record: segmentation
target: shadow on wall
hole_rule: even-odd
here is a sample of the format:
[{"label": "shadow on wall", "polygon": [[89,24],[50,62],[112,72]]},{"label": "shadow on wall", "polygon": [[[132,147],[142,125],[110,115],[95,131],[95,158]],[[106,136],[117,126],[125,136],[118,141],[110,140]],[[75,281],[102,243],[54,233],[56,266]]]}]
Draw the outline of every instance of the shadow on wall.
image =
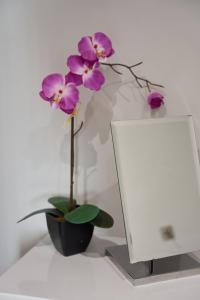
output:
[{"label": "shadow on wall", "polygon": [[109,138],[110,128],[110,123],[113,118],[114,112],[114,108],[117,102],[117,94],[120,88],[123,84],[120,76],[109,69],[105,69],[107,70],[103,72],[106,78],[106,83],[102,90],[96,93],[94,93],[86,108],[85,115],[85,130],[87,131],[87,135],[89,140],[93,140],[97,136],[98,136],[101,144],[105,144]]},{"label": "shadow on wall", "polygon": [[[86,107],[84,115],[85,119],[84,126],[81,133],[80,133],[77,145],[77,159],[79,168],[81,168],[83,172],[83,189],[84,199],[88,199],[87,195],[88,187],[87,183],[90,177],[93,173],[97,171],[96,165],[97,165],[98,156],[97,152],[95,148],[95,141],[101,144],[104,144],[108,141],[110,133],[110,123],[113,117],[113,109],[116,104],[117,100],[116,94],[119,89],[121,85],[121,80],[120,76],[114,73],[109,70],[105,73],[106,77],[106,84],[104,88],[100,91],[96,93],[93,93],[93,95]],[[85,155],[81,155],[82,152]]]},{"label": "shadow on wall", "polygon": [[[35,169],[40,169],[44,165],[48,165],[52,162],[58,151],[60,147],[60,141],[63,135],[63,131],[66,132],[66,131],[63,127],[64,121],[65,119],[59,110],[51,109],[49,103],[44,103],[49,111],[50,116],[48,124],[46,126],[40,127],[31,132],[28,147],[32,151],[26,151],[29,155],[29,157],[32,162],[32,167]],[[67,133],[64,134],[64,139],[67,139],[66,143],[68,142]],[[65,145],[61,145],[63,150],[63,147],[65,151]],[[66,162],[66,156],[65,158],[65,164]]]},{"label": "shadow on wall", "polygon": [[104,231],[104,234],[112,236],[116,236],[123,237],[125,236],[125,231],[123,217],[121,202],[119,190],[118,186],[118,182],[116,184],[101,192],[101,193],[94,196],[93,203],[100,207],[106,211],[111,214],[114,220],[114,224],[113,227]]},{"label": "shadow on wall", "polygon": [[[95,204],[109,212],[115,218],[115,224],[113,228],[107,231],[107,233],[119,236],[124,236],[124,227],[117,179],[111,135],[110,124],[115,116],[115,107],[119,98],[126,103],[138,101],[137,105],[142,106],[141,114],[143,118],[145,114],[149,117],[160,117],[165,115],[165,107],[152,113],[147,106],[145,92],[135,86],[135,81],[122,82],[122,77],[111,70],[108,67],[104,73],[106,78],[106,83],[103,89],[92,96],[85,109],[84,115],[85,119],[83,128],[80,133],[77,144],[77,160],[78,170],[77,174],[82,177],[82,188],[81,192],[78,191],[79,197],[86,202],[89,198],[93,204]],[[123,86],[126,90],[128,85],[131,90],[131,95],[129,98],[123,91]],[[95,176],[95,186],[91,188],[92,176]],[[94,190],[98,189],[98,185],[103,188],[100,193]],[[103,165],[103,175],[100,169],[100,165]],[[107,180],[107,187],[105,190],[105,177]],[[99,161],[102,159],[108,162],[107,166],[104,161]]]}]

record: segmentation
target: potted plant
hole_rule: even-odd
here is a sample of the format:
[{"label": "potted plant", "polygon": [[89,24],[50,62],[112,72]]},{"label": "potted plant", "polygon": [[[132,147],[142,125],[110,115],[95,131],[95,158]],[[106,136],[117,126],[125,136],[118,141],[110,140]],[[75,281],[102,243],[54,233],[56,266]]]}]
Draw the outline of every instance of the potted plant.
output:
[{"label": "potted plant", "polygon": [[110,38],[102,32],[98,32],[91,36],[86,36],[81,39],[78,44],[79,55],[70,55],[67,59],[67,65],[70,71],[64,76],[58,73],[51,74],[45,77],[42,82],[42,89],[40,93],[41,98],[50,104],[52,108],[59,108],[65,113],[69,115],[71,124],[70,141],[70,186],[69,197],[65,197],[57,196],[49,198],[48,201],[54,208],[46,208],[33,212],[17,222],[20,222],[36,214],[45,213],[46,217],[49,234],[56,249],[65,256],[71,255],[85,251],[91,239],[93,232],[95,226],[106,228],[112,227],[114,222],[112,216],[95,205],[85,203],[81,205],[76,202],[73,191],[74,177],[74,139],[81,129],[84,123],[75,131],[74,119],[77,113],[77,106],[79,102],[79,93],[78,86],[83,85],[84,87],[94,91],[99,91],[105,82],[104,76],[100,69],[101,65],[109,67],[115,72],[121,75],[119,68],[124,68],[128,69],[140,88],[147,88],[149,94],[147,100],[151,109],[158,109],[163,103],[163,95],[157,91],[151,91],[151,87],[162,87],[161,85],[153,83],[143,77],[137,76],[133,69],[141,64],[142,62],[130,66],[119,63],[109,63],[105,60],[114,54],[114,52]]}]

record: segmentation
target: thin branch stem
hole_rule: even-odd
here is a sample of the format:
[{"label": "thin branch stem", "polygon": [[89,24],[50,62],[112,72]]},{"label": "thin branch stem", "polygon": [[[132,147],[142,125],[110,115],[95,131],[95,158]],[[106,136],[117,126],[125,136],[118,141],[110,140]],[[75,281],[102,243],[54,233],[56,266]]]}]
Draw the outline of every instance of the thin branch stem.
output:
[{"label": "thin branch stem", "polygon": [[73,190],[74,178],[73,180],[74,174],[74,117],[72,117],[71,120],[71,143],[70,160],[70,195],[69,206],[69,210],[72,210],[74,205],[73,196]]},{"label": "thin branch stem", "polygon": [[75,137],[82,128],[83,126],[83,122],[82,120],[81,124],[77,130],[75,131],[74,136]]},{"label": "thin branch stem", "polygon": [[133,68],[142,64],[143,62],[142,61],[140,62],[130,66],[130,68]]},{"label": "thin branch stem", "polygon": [[118,66],[121,67],[123,67],[129,70],[129,71],[136,81],[139,87],[142,88],[146,86],[144,86],[143,86],[141,82],[145,82],[147,88],[149,92],[151,91],[150,86],[154,86],[162,88],[164,88],[164,86],[156,83],[154,83],[145,78],[138,76],[137,75],[132,69],[142,64],[144,62],[140,62],[133,65],[129,66],[125,64],[117,63],[107,63],[101,62],[101,65],[105,65],[110,67],[113,71],[120,75],[122,75],[122,72],[119,71],[114,68]]},{"label": "thin branch stem", "polygon": [[122,75],[122,73],[114,68],[115,67],[110,65],[111,69],[115,72],[120,75]]},{"label": "thin branch stem", "polygon": [[102,66],[103,65],[113,66],[111,67],[119,66],[124,67],[129,69],[132,68],[136,67],[142,64],[143,62],[142,61],[133,65],[129,66],[125,64],[119,63],[109,63],[101,62]]},{"label": "thin branch stem", "polygon": [[151,87],[150,89],[149,83],[150,82],[146,81],[146,85],[149,92],[151,92]]}]

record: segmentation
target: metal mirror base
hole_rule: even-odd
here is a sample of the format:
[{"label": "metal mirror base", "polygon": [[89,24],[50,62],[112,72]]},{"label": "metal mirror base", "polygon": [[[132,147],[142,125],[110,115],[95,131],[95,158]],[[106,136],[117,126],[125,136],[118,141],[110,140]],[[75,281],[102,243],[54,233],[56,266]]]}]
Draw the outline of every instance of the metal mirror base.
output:
[{"label": "metal mirror base", "polygon": [[130,264],[127,245],[116,246],[110,247],[106,249],[106,255],[108,255],[111,260],[123,273],[134,285],[139,285],[146,284],[178,278],[193,275],[200,274],[200,257],[197,256],[191,253],[189,254],[183,254],[154,260],[145,262],[141,262]]}]

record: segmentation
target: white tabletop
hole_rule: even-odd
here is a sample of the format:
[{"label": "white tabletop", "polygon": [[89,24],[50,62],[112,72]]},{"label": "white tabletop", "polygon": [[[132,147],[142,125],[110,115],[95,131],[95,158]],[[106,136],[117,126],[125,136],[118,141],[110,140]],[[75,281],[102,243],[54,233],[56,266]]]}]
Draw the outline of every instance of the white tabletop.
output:
[{"label": "white tabletop", "polygon": [[68,257],[64,257],[55,250],[48,238],[47,238],[33,248],[12,267],[0,277],[0,293],[10,293],[59,300],[103,300],[128,300],[132,299],[137,300],[167,300],[171,299],[182,300],[200,300],[200,275],[197,275],[144,286],[134,287],[128,280],[113,264],[108,257],[104,256],[104,247],[122,243],[122,239],[117,238],[99,237],[93,237],[90,247],[85,253]]}]

